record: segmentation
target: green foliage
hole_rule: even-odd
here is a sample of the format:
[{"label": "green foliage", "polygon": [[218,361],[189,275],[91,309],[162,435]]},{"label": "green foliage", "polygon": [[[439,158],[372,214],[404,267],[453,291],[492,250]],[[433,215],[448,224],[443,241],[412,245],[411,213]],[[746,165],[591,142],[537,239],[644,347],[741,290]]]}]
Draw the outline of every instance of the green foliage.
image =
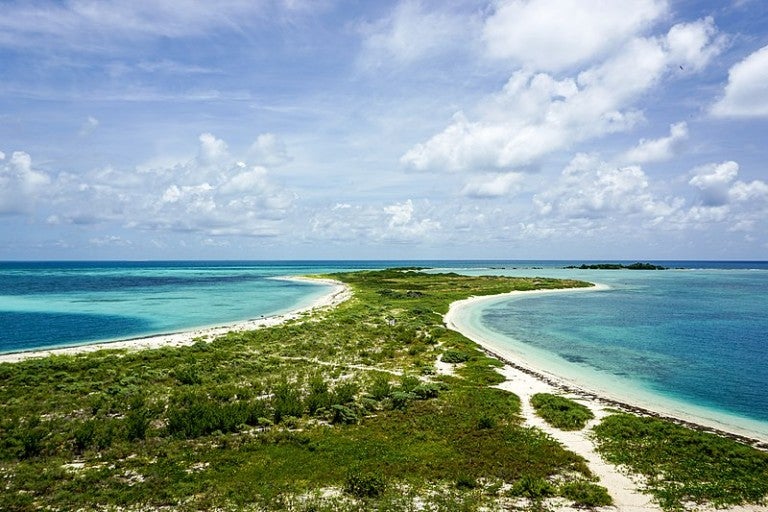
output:
[{"label": "green foliage", "polygon": [[495,427],[495,423],[496,423],[493,418],[485,415],[482,415],[478,421],[478,429],[490,429]]},{"label": "green foliage", "polygon": [[761,452],[732,440],[715,435],[696,431],[662,420],[621,413],[608,416],[594,430],[601,454],[609,461],[629,467],[634,471],[646,476],[647,486],[663,507],[669,510],[682,509],[685,503],[711,503],[718,507],[747,503],[762,503],[768,496],[768,453]]},{"label": "green foliage", "polygon": [[415,393],[399,391],[396,391],[391,394],[391,400],[393,409],[401,410],[405,410],[410,402],[418,398],[418,397]]},{"label": "green foliage", "polygon": [[304,412],[304,402],[300,391],[295,384],[284,381],[276,385],[273,389],[273,395],[272,402],[274,422],[279,423],[286,417],[301,417]]},{"label": "green foliage", "polygon": [[359,390],[358,383],[347,381],[337,384],[334,388],[332,398],[332,404],[345,405],[354,402],[356,396]]},{"label": "green foliage", "polygon": [[413,388],[411,392],[416,395],[420,399],[424,400],[428,399],[437,398],[442,387],[439,383],[425,383],[417,386]]},{"label": "green foliage", "polygon": [[331,406],[332,419],[332,423],[337,423],[350,424],[357,423],[359,419],[358,415],[350,408],[343,405],[335,404]]},{"label": "green foliage", "polygon": [[442,356],[442,361],[447,363],[456,364],[463,363],[469,360],[470,356],[466,353],[458,350],[451,349],[444,352]]},{"label": "green foliage", "polygon": [[202,380],[197,370],[194,366],[190,365],[184,365],[175,369],[173,373],[175,377],[181,384],[186,385],[193,385],[200,384]]},{"label": "green foliage", "polygon": [[555,489],[552,484],[545,479],[538,476],[534,476],[526,474],[514,484],[510,492],[514,495],[524,497],[535,501],[539,501],[555,494]]},{"label": "green foliage", "polygon": [[574,401],[561,396],[544,393],[539,393],[531,396],[531,405],[536,409],[536,414],[543,418],[550,425],[563,430],[579,430],[583,429],[588,421],[594,418],[593,413],[585,406]]},{"label": "green foliage", "polygon": [[560,487],[559,494],[565,498],[572,501],[576,507],[592,508],[609,506],[613,504],[613,500],[605,488],[594,483],[583,480],[579,480],[566,483]]},{"label": "green foliage", "polygon": [[243,425],[254,426],[264,424],[264,418],[270,415],[266,402],[258,399],[247,402],[235,402],[221,403],[211,399],[199,392],[181,393],[173,398],[166,413],[167,419],[167,428],[170,435],[180,438],[191,439],[211,434],[215,432],[227,433],[239,431]]},{"label": "green foliage", "polygon": [[129,409],[125,417],[126,438],[130,441],[141,440],[145,439],[152,417],[151,413],[147,407],[143,397],[136,396],[131,399]]},{"label": "green foliage", "polygon": [[362,471],[358,469],[354,469],[347,474],[345,481],[344,490],[351,495],[361,499],[371,498],[375,498],[383,494],[387,486],[386,481],[382,475],[374,472]]},{"label": "green foliage", "polygon": [[305,399],[305,406],[307,411],[310,415],[314,415],[320,411],[329,408],[332,402],[332,398],[329,389],[329,385],[320,373],[312,376],[309,382],[309,391]]},{"label": "green foliage", "polygon": [[480,486],[477,479],[471,476],[463,474],[458,477],[455,482],[455,487],[459,489],[474,489]]},{"label": "green foliage", "polygon": [[372,385],[370,386],[369,393],[373,399],[380,401],[390,397],[393,390],[393,388],[391,384],[389,375],[384,373],[379,373],[375,375]]},{"label": "green foliage", "polygon": [[80,454],[87,449],[93,446],[96,436],[97,421],[90,420],[82,423],[75,427],[74,432],[74,448],[76,453]]}]

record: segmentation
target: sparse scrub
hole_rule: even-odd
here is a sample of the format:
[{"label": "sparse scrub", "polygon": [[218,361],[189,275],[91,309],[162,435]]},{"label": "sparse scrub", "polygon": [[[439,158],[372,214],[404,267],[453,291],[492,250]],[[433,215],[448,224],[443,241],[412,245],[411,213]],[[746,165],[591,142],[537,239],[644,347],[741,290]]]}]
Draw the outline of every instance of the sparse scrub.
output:
[{"label": "sparse scrub", "polygon": [[689,429],[664,420],[620,413],[606,417],[594,430],[601,454],[613,463],[623,465],[646,477],[647,487],[665,509],[676,510],[683,508],[685,503],[711,503],[719,508],[742,503],[761,503],[768,499],[768,454],[719,436]]}]

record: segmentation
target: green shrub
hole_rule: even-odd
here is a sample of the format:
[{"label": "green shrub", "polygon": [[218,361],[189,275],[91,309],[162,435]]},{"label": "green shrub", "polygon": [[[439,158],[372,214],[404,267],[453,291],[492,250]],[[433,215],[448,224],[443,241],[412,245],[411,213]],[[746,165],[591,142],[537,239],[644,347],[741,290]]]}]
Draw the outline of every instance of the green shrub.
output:
[{"label": "green shrub", "polygon": [[390,397],[393,389],[389,379],[389,375],[382,373],[378,373],[374,378],[373,382],[370,388],[369,393],[374,399],[380,401]]},{"label": "green shrub", "polygon": [[410,401],[417,399],[418,397],[413,393],[398,391],[396,391],[391,394],[391,400],[393,409],[403,410],[406,409]]},{"label": "green shrub", "polygon": [[425,399],[436,398],[439,394],[440,389],[440,385],[433,383],[420,384],[420,385],[413,388],[412,393],[416,395],[420,399]]},{"label": "green shrub", "polygon": [[36,457],[42,453],[44,445],[43,441],[47,434],[47,432],[45,428],[41,426],[28,424],[28,425],[21,427],[16,434],[20,445],[19,458],[22,459],[27,459]]},{"label": "green shrub", "polygon": [[482,430],[494,428],[496,423],[494,419],[487,415],[482,415],[478,421],[478,429]]},{"label": "green shrub", "polygon": [[310,415],[314,415],[319,411],[327,408],[331,405],[332,399],[328,384],[323,377],[319,375],[315,375],[310,379],[309,386],[309,391],[305,399],[305,406]]},{"label": "green shrub", "polygon": [[361,499],[371,498],[375,498],[383,494],[387,487],[385,478],[379,474],[356,470],[353,470],[348,473],[345,481],[344,490],[351,495]]},{"label": "green shrub", "polygon": [[591,508],[609,506],[613,504],[613,500],[604,487],[584,480],[577,480],[579,481],[570,482],[562,485],[560,489],[560,495],[572,501],[576,507],[582,507]]},{"label": "green shrub", "polygon": [[335,386],[332,396],[332,404],[345,405],[354,402],[356,396],[359,390],[358,384],[350,381],[345,381]]},{"label": "green shrub", "polygon": [[304,402],[302,399],[301,392],[293,384],[286,382],[282,382],[273,388],[273,395],[272,399],[273,415],[275,423],[280,423],[284,417],[290,416],[297,417],[303,416],[304,410]]},{"label": "green shrub", "polygon": [[554,489],[551,483],[542,478],[525,475],[513,485],[511,491],[512,495],[525,497],[535,501],[541,500],[554,494]]},{"label": "green shrub", "polygon": [[463,474],[456,479],[455,484],[456,488],[466,490],[476,489],[479,485],[477,479],[471,476]]},{"label": "green shrub", "polygon": [[441,358],[443,362],[448,363],[455,364],[462,363],[468,361],[470,357],[467,353],[457,350],[450,349],[444,352]]},{"label": "green shrub", "polygon": [[76,426],[73,433],[73,440],[75,452],[79,454],[92,446],[96,437],[96,421],[90,420],[82,423]]},{"label": "green shrub", "polygon": [[176,379],[183,385],[193,385],[200,384],[202,380],[199,374],[196,369],[192,366],[188,365],[184,365],[174,369],[173,374]]},{"label": "green shrub", "polygon": [[412,375],[406,375],[401,376],[400,382],[399,391],[407,393],[412,393],[415,388],[422,384],[419,378]]},{"label": "green shrub", "polygon": [[357,423],[359,419],[356,413],[350,408],[343,405],[335,404],[330,407],[332,415],[331,421],[336,424],[340,423],[347,424],[352,424]]},{"label": "green shrub", "polygon": [[151,422],[151,413],[147,408],[143,397],[135,397],[131,399],[130,408],[125,416],[125,432],[127,440],[132,441],[145,439]]},{"label": "green shrub", "polygon": [[[255,426],[260,424],[260,419],[269,414],[269,407],[261,400],[254,400],[250,402],[238,402],[220,403],[198,393],[192,393],[179,396],[171,400],[166,413],[168,420],[167,424],[168,432],[175,437],[191,439],[217,432],[226,433],[239,431],[245,425]],[[284,414],[279,419],[292,415]]]},{"label": "green shrub", "polygon": [[594,418],[593,413],[585,406],[567,398],[546,393],[537,393],[531,397],[531,404],[535,409],[537,415],[541,417],[552,426],[564,430],[579,430],[583,429],[588,421]]}]

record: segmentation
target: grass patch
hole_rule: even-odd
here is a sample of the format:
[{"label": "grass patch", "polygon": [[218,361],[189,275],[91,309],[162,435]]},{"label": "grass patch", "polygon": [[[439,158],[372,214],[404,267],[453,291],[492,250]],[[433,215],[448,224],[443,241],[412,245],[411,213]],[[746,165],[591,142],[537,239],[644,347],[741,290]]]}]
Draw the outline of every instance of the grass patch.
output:
[{"label": "grass patch", "polygon": [[543,418],[547,423],[556,428],[570,431],[583,429],[588,421],[594,418],[593,413],[585,406],[575,401],[561,396],[545,393],[537,393],[531,397],[531,404],[534,408],[537,415]]},{"label": "grass patch", "polygon": [[623,465],[646,477],[648,490],[658,499],[663,508],[670,510],[680,510],[688,503],[704,504],[709,503],[719,507],[748,503],[755,504],[764,503],[768,495],[768,454],[719,436],[692,430],[663,420],[621,413],[608,416],[594,430],[601,454],[613,463]]}]

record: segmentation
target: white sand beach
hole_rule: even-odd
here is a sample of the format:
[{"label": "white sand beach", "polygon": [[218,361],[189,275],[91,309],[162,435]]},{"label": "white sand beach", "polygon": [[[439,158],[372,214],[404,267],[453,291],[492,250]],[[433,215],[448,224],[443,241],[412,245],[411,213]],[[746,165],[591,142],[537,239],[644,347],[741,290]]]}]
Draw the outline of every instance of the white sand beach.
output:
[{"label": "white sand beach", "polygon": [[215,337],[231,332],[244,331],[274,326],[296,318],[314,310],[333,307],[351,298],[351,291],[347,285],[339,281],[328,279],[313,278],[298,276],[286,276],[275,279],[300,281],[328,285],[332,287],[328,293],[317,298],[307,305],[283,314],[263,317],[226,325],[198,328],[180,332],[107,342],[42,350],[34,350],[16,353],[0,354],[0,363],[7,362],[18,362],[26,359],[44,357],[52,355],[73,355],[107,349],[124,349],[131,350],[150,349],[173,346],[192,345],[201,338],[209,341]]}]

